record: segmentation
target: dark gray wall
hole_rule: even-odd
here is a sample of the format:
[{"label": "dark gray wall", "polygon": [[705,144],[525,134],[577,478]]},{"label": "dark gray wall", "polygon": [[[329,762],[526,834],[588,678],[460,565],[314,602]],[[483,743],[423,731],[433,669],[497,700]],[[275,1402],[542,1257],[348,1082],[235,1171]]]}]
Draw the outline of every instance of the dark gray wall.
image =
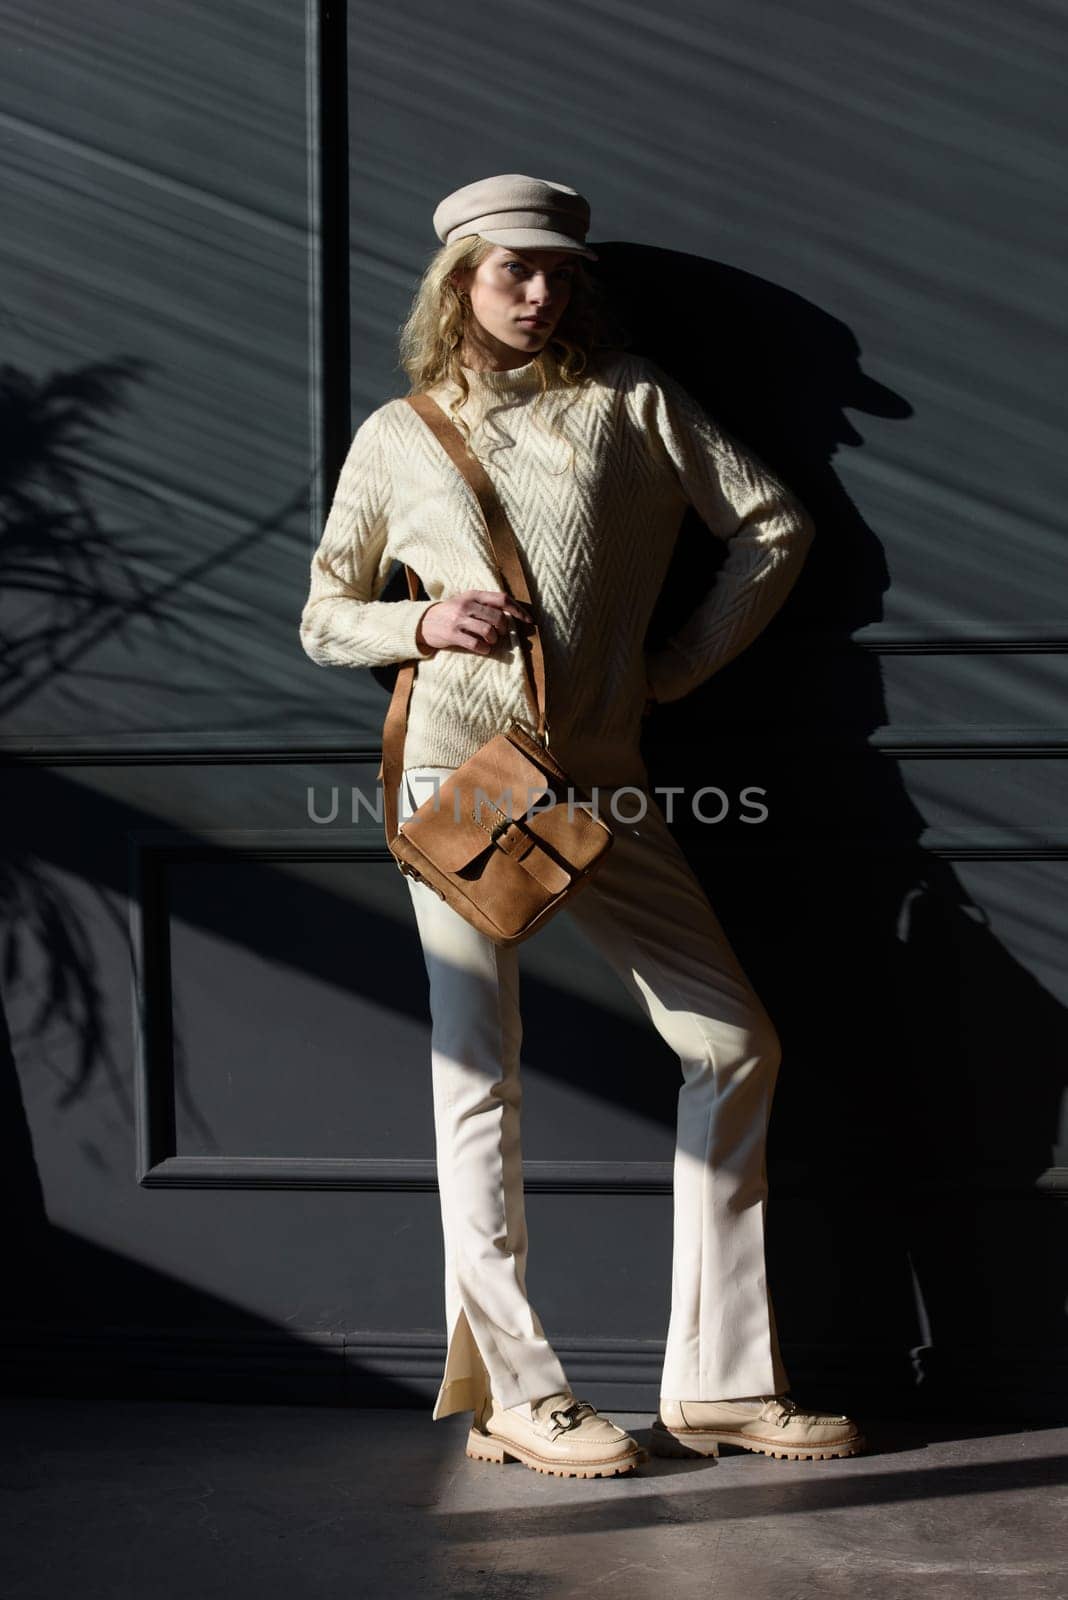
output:
[{"label": "dark gray wall", "polygon": [[[1061,418],[1055,18],[1040,7],[722,5],[352,6],[346,16],[271,4],[0,5],[5,185],[2,306],[4,735],[3,1180],[15,1215],[2,1372],[15,1384],[427,1403],[441,1371],[443,1317],[423,973],[407,895],[374,822],[312,824],[306,794],[373,790],[389,675],[316,668],[296,638],[310,558],[350,432],[372,406],[404,390],[394,339],[434,240],[429,217],[442,193],[489,171],[526,171],[574,184],[591,197],[601,269],[631,347],[653,354],[790,480],[817,517],[818,539],[801,582],[762,640],[691,699],[656,712],[646,747],[655,783],[767,788],[767,825],[678,823],[678,831],[787,1045],[769,1141],[771,1283],[795,1393],[839,1407],[967,1408],[1043,1417],[1062,1407],[1065,1003],[1067,663]],[[668,1300],[675,1061],[565,920],[522,948],[532,1295],[577,1387],[605,1404],[654,1404]],[[700,523],[688,518],[655,626],[664,628],[716,565]]]}]

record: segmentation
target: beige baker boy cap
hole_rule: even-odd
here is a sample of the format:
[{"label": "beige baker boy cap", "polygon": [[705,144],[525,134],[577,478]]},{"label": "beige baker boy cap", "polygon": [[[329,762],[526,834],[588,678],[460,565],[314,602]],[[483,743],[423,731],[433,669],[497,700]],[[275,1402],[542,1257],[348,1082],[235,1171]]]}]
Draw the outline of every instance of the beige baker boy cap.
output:
[{"label": "beige baker boy cap", "polygon": [[518,249],[567,249],[597,261],[597,254],[586,246],[585,237],[590,221],[590,203],[572,187],[519,174],[505,174],[478,180],[457,190],[442,199],[434,211],[433,224],[437,236],[444,244],[475,233],[490,242]]}]

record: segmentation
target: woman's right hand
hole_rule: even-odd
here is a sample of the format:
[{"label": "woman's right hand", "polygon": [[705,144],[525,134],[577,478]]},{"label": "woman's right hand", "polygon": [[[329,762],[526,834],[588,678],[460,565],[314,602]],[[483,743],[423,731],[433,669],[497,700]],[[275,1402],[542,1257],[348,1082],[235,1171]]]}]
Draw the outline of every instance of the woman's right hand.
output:
[{"label": "woman's right hand", "polygon": [[423,613],[416,635],[416,643],[426,649],[458,649],[480,654],[489,654],[508,631],[507,617],[511,616],[530,625],[533,620],[528,608],[505,592],[468,590],[435,603]]}]

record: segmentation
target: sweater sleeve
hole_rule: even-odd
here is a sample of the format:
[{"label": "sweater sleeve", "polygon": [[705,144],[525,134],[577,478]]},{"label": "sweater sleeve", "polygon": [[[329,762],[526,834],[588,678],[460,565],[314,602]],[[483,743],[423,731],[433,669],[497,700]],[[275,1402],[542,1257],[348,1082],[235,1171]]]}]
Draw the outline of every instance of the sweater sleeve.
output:
[{"label": "sweater sleeve", "polygon": [[376,666],[429,656],[435,652],[416,643],[416,625],[433,600],[381,601],[377,598],[387,582],[393,559],[388,542],[392,471],[382,436],[380,412],[371,413],[356,431],[346,456],[318,548],[311,562],[310,588],[300,621],[300,640],[305,653],[319,665]]},{"label": "sweater sleeve", "polygon": [[646,675],[652,693],[658,701],[673,701],[689,693],[745,649],[777,612],[799,575],[814,534],[814,522],[796,497],[749,451],[710,418],[687,391],[660,368],[648,362],[645,379],[637,387],[643,429],[690,504],[715,536],[728,542],[727,555],[710,589],[684,623],[660,647],[646,651]]}]

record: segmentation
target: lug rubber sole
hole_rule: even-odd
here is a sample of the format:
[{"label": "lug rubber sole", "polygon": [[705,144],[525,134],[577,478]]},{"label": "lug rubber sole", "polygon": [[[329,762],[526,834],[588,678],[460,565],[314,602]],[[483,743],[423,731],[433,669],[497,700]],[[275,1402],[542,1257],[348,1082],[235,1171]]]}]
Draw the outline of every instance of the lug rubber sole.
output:
[{"label": "lug rubber sole", "polygon": [[726,1430],[681,1429],[669,1431],[658,1418],[650,1429],[650,1447],[653,1454],[666,1457],[719,1457],[719,1444],[727,1444],[778,1459],[801,1459],[824,1460],[857,1455],[866,1448],[866,1438],[858,1433],[840,1441],[821,1447],[817,1445],[791,1445],[778,1440]]},{"label": "lug rubber sole", "polygon": [[587,1462],[566,1462],[543,1456],[517,1443],[471,1428],[464,1451],[468,1458],[502,1465],[513,1459],[540,1473],[568,1478],[590,1478],[620,1475],[630,1472],[649,1458],[649,1452],[639,1445],[625,1456]]}]

